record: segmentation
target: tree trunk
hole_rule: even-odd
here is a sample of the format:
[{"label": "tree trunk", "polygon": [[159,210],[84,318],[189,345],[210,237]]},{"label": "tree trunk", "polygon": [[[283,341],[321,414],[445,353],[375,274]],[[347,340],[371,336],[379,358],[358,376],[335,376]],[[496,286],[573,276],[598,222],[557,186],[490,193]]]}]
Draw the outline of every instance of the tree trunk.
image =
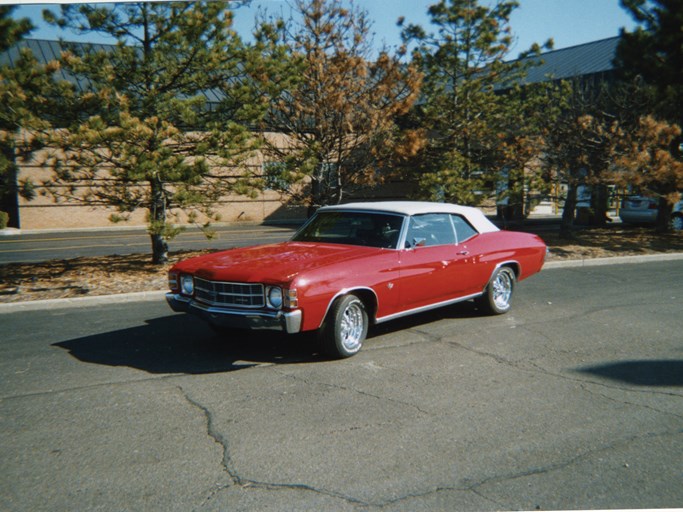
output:
[{"label": "tree trunk", "polygon": [[152,202],[150,206],[150,232],[152,247],[152,262],[155,264],[163,264],[168,262],[168,245],[163,236],[163,233],[166,227],[166,203],[163,185],[159,180],[155,179],[151,181],[151,196]]},{"label": "tree trunk", "polygon": [[671,220],[672,206],[666,197],[664,196],[659,198],[658,212],[656,224],[656,233],[663,234],[671,232]]},{"label": "tree trunk", "polygon": [[591,205],[593,212],[591,221],[591,225],[602,227],[606,226],[609,218],[608,215],[608,190],[607,186],[603,184],[593,186],[591,196]]},{"label": "tree trunk", "polygon": [[321,187],[322,189],[321,181],[317,177],[313,177],[311,181],[311,204],[309,204],[307,214],[308,218],[312,217],[313,215],[321,205]]},{"label": "tree trunk", "polygon": [[576,198],[577,192],[576,185],[571,182],[568,186],[567,197],[566,197],[560,226],[559,237],[562,239],[571,239],[573,235],[572,229],[574,220],[576,205]]},{"label": "tree trunk", "polygon": [[154,264],[164,264],[168,262],[168,245],[161,234],[151,233],[152,251],[153,255],[152,260]]},{"label": "tree trunk", "polygon": [[0,211],[3,211],[9,215],[8,227],[20,228],[18,194],[17,180],[18,176],[18,169],[16,162],[14,144],[10,141],[0,141],[0,153],[7,163],[7,168],[4,173],[0,173]]}]

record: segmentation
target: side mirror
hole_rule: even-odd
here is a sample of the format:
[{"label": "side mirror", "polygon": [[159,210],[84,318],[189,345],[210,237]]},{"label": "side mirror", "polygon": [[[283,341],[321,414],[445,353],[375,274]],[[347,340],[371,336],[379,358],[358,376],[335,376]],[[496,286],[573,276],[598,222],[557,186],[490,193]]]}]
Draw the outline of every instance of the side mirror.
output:
[{"label": "side mirror", "polygon": [[413,248],[422,247],[426,245],[426,238],[420,237],[415,237],[417,238],[413,238],[411,242],[409,242],[409,248]]}]

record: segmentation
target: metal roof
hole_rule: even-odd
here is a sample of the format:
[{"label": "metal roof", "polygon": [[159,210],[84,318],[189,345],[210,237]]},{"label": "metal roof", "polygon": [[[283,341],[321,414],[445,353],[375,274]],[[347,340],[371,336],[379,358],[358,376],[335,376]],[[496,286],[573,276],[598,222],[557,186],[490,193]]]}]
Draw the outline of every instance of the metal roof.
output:
[{"label": "metal roof", "polygon": [[533,57],[520,60],[524,62],[540,62],[539,66],[531,66],[523,83],[535,83],[554,80],[568,79],[578,77],[612,72],[615,68],[613,61],[616,55],[616,51],[620,37],[605,39],[543,53],[538,57]]},{"label": "metal roof", "polygon": [[[62,51],[66,48],[58,41],[34,39],[23,39],[5,52],[0,53],[0,65],[8,65],[13,66],[19,58],[21,49],[27,48],[31,51],[40,64],[46,64],[51,61],[60,59]],[[75,76],[71,73],[61,68],[56,73],[56,80],[65,80],[75,85],[82,91],[86,88],[89,81]],[[112,45],[73,43],[66,43],[69,45],[74,45],[86,49],[91,52],[110,51],[116,47]]]},{"label": "metal roof", "polygon": [[[579,77],[612,72],[615,68],[613,62],[619,40],[619,36],[546,52],[537,57],[522,58],[520,62],[535,62],[540,63],[528,69],[526,78],[521,81],[525,84]],[[59,41],[32,39],[24,39],[5,52],[0,53],[0,65],[13,64],[19,56],[19,48],[29,48],[41,63],[46,63],[60,58],[63,47]],[[59,70],[56,78],[66,80],[78,86],[82,90],[87,88],[88,81],[75,76],[65,70]],[[114,49],[114,45],[83,43],[67,43],[93,52],[100,51],[110,51]],[[219,102],[221,96],[218,91],[208,90],[203,92],[210,104]]]}]

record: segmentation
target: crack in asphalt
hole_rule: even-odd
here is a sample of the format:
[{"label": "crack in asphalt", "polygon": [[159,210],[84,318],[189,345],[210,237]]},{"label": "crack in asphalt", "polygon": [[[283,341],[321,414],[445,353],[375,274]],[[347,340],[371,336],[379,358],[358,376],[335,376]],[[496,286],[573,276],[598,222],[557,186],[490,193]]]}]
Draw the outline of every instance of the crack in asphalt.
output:
[{"label": "crack in asphalt", "polygon": [[369,506],[370,504],[359,499],[324,489],[319,489],[306,484],[267,482],[244,478],[236,470],[230,453],[229,442],[215,427],[213,415],[209,408],[190,396],[188,392],[181,386],[177,384],[177,388],[189,404],[200,411],[206,420],[206,434],[222,449],[222,469],[229,477],[230,483],[218,487],[212,491],[205,501],[209,501],[216,495],[232,486],[238,486],[243,489],[278,490],[294,490],[311,492],[338,499],[356,505]]},{"label": "crack in asphalt", "polygon": [[532,467],[525,470],[493,476],[472,482],[465,478],[462,486],[440,486],[422,493],[414,493],[379,504],[374,506],[383,507],[394,505],[410,499],[426,497],[443,492],[471,492],[495,505],[499,509],[510,509],[512,504],[499,501],[487,495],[481,488],[491,484],[498,484],[531,476],[540,475],[562,470],[591,457],[640,440],[674,436],[683,434],[683,429],[657,432],[650,432],[631,436],[578,454],[563,461],[539,467]]},{"label": "crack in asphalt", "polygon": [[[543,466],[492,476],[476,481],[463,480],[463,485],[439,486],[425,491],[406,494],[392,499],[373,502],[364,500],[327,489],[316,488],[312,485],[281,482],[268,482],[245,478],[239,474],[230,455],[229,442],[215,427],[213,416],[209,409],[189,395],[182,387],[178,387],[188,403],[200,411],[206,419],[207,434],[223,451],[222,465],[231,482],[214,490],[206,501],[231,486],[238,486],[245,490],[254,489],[274,491],[281,490],[290,490],[310,492],[341,500],[351,505],[367,508],[386,508],[414,499],[445,492],[470,492],[489,502],[496,508],[507,508],[509,505],[487,495],[483,488],[488,486],[528,477],[560,471],[594,456],[641,440],[680,435],[683,429],[670,430],[637,434],[580,453],[565,460]],[[597,386],[624,391],[681,397],[676,393],[670,393],[653,390],[641,390],[578,378],[548,370],[531,361],[517,363],[499,355],[470,347],[438,335],[412,328],[407,330],[419,335],[429,342],[441,343],[465,350],[525,373],[537,373],[578,383],[584,391],[618,403],[647,409],[659,413],[679,418],[683,416],[667,411],[663,411],[647,405],[616,399],[594,390],[588,389],[588,386]],[[378,400],[391,402],[410,407],[425,415],[430,413],[413,404],[381,396],[340,384],[335,384],[308,379],[288,373],[276,368],[276,372],[283,376],[308,385],[316,385],[352,392]]]},{"label": "crack in asphalt", "polygon": [[438,487],[420,492],[414,492],[392,499],[383,501],[382,503],[370,504],[374,508],[384,508],[391,507],[409,500],[415,499],[426,498],[437,494],[454,492],[463,493],[471,493],[476,495],[496,506],[496,510],[502,510],[506,508],[504,504],[494,499],[483,494],[476,489],[471,488],[467,486],[436,486]]},{"label": "crack in asphalt", "polygon": [[[644,404],[640,404],[629,401],[628,400],[618,399],[588,388],[585,384],[596,385],[593,381],[589,381],[581,384],[581,388],[587,393],[601,397],[609,401],[621,404],[635,407],[650,410],[657,413],[674,417],[675,418],[683,420],[683,415],[674,412],[663,410]],[[633,391],[640,391],[627,388],[604,386],[611,389],[615,389],[628,392]],[[654,391],[651,394],[667,394]],[[679,396],[678,394],[673,396]]]},{"label": "crack in asphalt", "polygon": [[428,341],[453,346],[489,359],[493,359],[497,363],[523,371],[529,372],[529,370],[522,367],[521,365],[494,353],[484,351],[469,347],[457,341],[445,339],[443,335],[437,335],[418,329],[411,329],[409,330],[423,337]]},{"label": "crack in asphalt", "polygon": [[[436,343],[442,343],[453,346],[492,360],[499,364],[527,373],[539,373],[552,377],[578,383],[584,391],[618,403],[646,409],[676,418],[683,418],[683,416],[669,411],[661,410],[651,406],[613,398],[595,390],[587,389],[590,385],[622,391],[666,396],[681,397],[679,393],[647,389],[637,389],[627,386],[619,386],[601,382],[579,378],[551,371],[532,361],[517,363],[497,354],[476,349],[452,340],[448,340],[442,335],[438,335],[415,328],[407,330],[420,336],[426,341]],[[510,505],[499,502],[485,494],[480,488],[492,483],[498,483],[560,470],[587,459],[593,455],[611,450],[619,446],[626,445],[638,440],[677,435],[683,434],[683,430],[652,432],[632,436],[579,454],[564,461],[537,468],[531,468],[525,471],[489,477],[480,481],[464,486],[441,487],[424,493],[411,495],[391,501],[386,505],[394,505],[405,500],[441,492],[472,492],[501,508],[506,508]],[[534,332],[527,324],[520,327],[548,339],[543,333]],[[601,310],[615,309],[612,307],[606,307]]]},{"label": "crack in asphalt", "polygon": [[587,388],[593,386],[616,390],[628,393],[634,393],[683,398],[681,394],[673,392],[650,389],[638,389],[631,386],[621,386],[583,378],[574,377],[561,373],[552,371],[542,367],[530,359],[524,363],[516,363],[496,354],[468,347],[456,341],[445,340],[443,336],[433,334],[416,329],[410,331],[422,336],[430,341],[443,343],[460,348],[486,358],[492,359],[497,363],[527,373],[540,374],[579,384],[585,392],[599,396],[617,403],[649,410],[661,414],[683,420],[683,415],[677,414],[673,412],[659,409],[645,404],[640,404],[626,400],[620,400]]},{"label": "crack in asphalt", "polygon": [[683,429],[677,429],[673,430],[666,430],[658,432],[649,432],[641,434],[636,434],[578,454],[564,461],[559,462],[518,472],[489,477],[474,483],[467,489],[476,489],[492,483],[499,483],[535,475],[544,474],[564,469],[598,454],[606,452],[642,440],[669,437],[683,434]]},{"label": "crack in asphalt", "polygon": [[182,374],[174,373],[159,376],[140,378],[133,378],[124,380],[100,382],[86,385],[66,387],[57,389],[49,389],[10,395],[0,396],[0,402],[7,400],[30,398],[45,396],[49,396],[61,393],[69,393],[77,391],[82,391],[104,387],[126,386],[130,384],[134,384],[152,382],[158,382],[185,376]]},{"label": "crack in asphalt", "polygon": [[[654,389],[639,389],[632,385],[630,386],[624,385],[622,386],[594,380],[570,376],[562,373],[554,372],[540,366],[535,363],[530,361],[529,363],[535,370],[519,368],[528,371],[533,371],[579,384],[588,392],[589,390],[583,386],[590,385],[632,393],[655,395],[659,395],[669,397],[683,398],[682,394],[669,391],[662,391]],[[661,411],[651,407],[647,407],[653,410],[666,414],[674,414],[665,411]],[[632,405],[639,405],[628,402],[622,402]]]},{"label": "crack in asphalt", "polygon": [[222,467],[224,472],[228,474],[233,484],[240,484],[240,476],[236,474],[232,468],[233,464],[231,459],[228,440],[224,438],[220,432],[215,428],[213,415],[207,407],[191,397],[187,391],[180,385],[175,386],[189,404],[200,411],[206,420],[206,426],[207,434],[215,443],[221,447],[223,453],[222,460]]},{"label": "crack in asphalt", "polygon": [[393,398],[376,395],[368,392],[340,384],[336,384],[327,382],[323,382],[315,380],[307,379],[276,369],[274,371],[284,377],[292,379],[303,383],[309,385],[313,384],[323,386],[334,389],[338,389],[354,393],[381,401],[385,401],[403,406],[409,407],[424,415],[430,415],[430,412],[423,409],[417,405],[412,403],[399,400]]},{"label": "crack in asphalt", "polygon": [[[524,362],[517,363],[497,354],[469,347],[457,341],[444,339],[444,335],[437,335],[417,329],[411,329],[409,330],[421,336],[430,342],[435,342],[447,344],[495,361],[496,363],[507,366],[516,370],[528,373],[538,373],[584,385],[587,384],[628,392],[683,398],[682,394],[671,391],[665,391],[654,389],[639,389],[633,386],[621,386],[599,381],[589,379],[574,377],[561,373],[552,371],[542,367],[530,359]],[[547,336],[529,329],[526,325],[518,326],[533,333],[547,338]],[[681,417],[677,415],[649,407],[651,409],[666,414],[672,414],[677,417]]]},{"label": "crack in asphalt", "polygon": [[[351,496],[305,484],[266,482],[242,477],[234,467],[234,463],[230,454],[229,441],[216,429],[212,412],[205,406],[195,399],[181,386],[177,385],[176,387],[187,402],[194,408],[200,411],[206,422],[206,434],[222,451],[222,470],[228,475],[230,482],[211,491],[205,499],[206,502],[210,501],[219,493],[233,486],[237,486],[246,490],[252,489],[276,491],[281,490],[293,490],[310,492],[341,500],[349,504],[364,507],[383,508],[416,498],[426,497],[436,493],[447,492],[472,492],[476,494],[497,506],[501,504],[479,492],[474,485],[461,487],[440,486],[421,493],[414,493],[406,494],[396,498],[379,502],[370,502]],[[384,398],[342,386],[310,381],[292,375],[280,373],[284,376],[309,384],[314,383],[334,388],[352,391],[378,399]]]}]

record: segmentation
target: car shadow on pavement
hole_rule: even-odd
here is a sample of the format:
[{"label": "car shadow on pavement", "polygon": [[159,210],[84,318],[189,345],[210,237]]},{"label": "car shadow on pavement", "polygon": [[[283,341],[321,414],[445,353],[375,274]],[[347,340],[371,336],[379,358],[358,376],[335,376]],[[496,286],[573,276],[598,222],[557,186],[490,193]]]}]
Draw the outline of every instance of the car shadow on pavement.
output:
[{"label": "car shadow on pavement", "polygon": [[578,369],[582,373],[594,375],[616,381],[639,386],[678,387],[683,387],[683,361],[679,360],[634,360],[602,364]]},{"label": "car shadow on pavement", "polygon": [[487,315],[479,309],[473,301],[466,301],[438,308],[421,313],[407,316],[371,327],[368,336],[369,340],[373,337],[390,334],[399,331],[410,329],[419,328],[426,325],[446,320],[453,320],[479,318],[485,319]]},{"label": "car shadow on pavement", "polygon": [[234,338],[215,334],[204,322],[185,315],[171,315],[147,320],[144,325],[91,335],[53,344],[58,347],[68,350],[71,355],[80,361],[109,366],[125,366],[156,374],[201,374],[233,371],[264,364],[291,364],[315,362],[326,360],[318,353],[313,337],[304,335],[288,335],[275,332],[246,332]]}]

